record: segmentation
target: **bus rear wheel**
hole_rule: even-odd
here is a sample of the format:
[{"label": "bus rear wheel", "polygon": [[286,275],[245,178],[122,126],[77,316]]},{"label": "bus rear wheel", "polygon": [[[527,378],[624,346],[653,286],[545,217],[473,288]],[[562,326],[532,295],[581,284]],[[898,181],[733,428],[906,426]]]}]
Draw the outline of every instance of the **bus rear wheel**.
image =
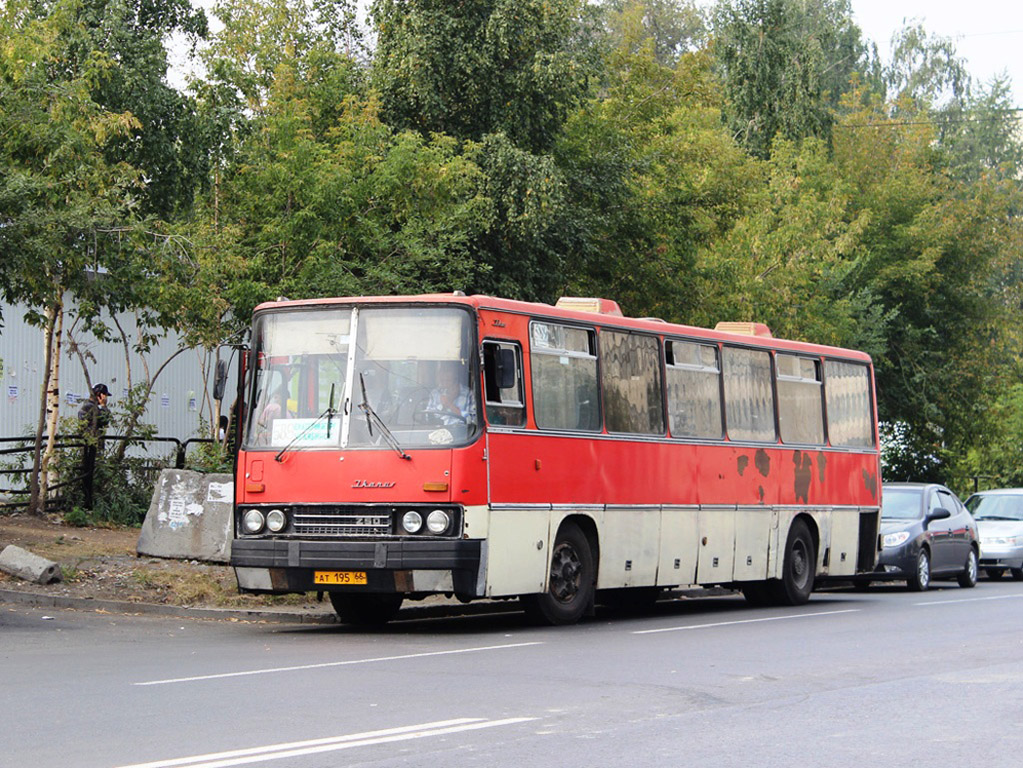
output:
[{"label": "bus rear wheel", "polygon": [[381,626],[392,620],[400,608],[404,598],[401,594],[359,594],[335,592],[329,593],[331,603],[341,622],[361,626]]},{"label": "bus rear wheel", "polygon": [[816,552],[812,536],[805,521],[797,519],[793,522],[788,535],[785,549],[782,578],[771,584],[774,595],[774,602],[778,605],[795,606],[807,603],[814,588],[816,561]]},{"label": "bus rear wheel", "polygon": [[565,625],[577,622],[591,606],[594,598],[595,580],[594,558],[588,541],[579,526],[567,521],[560,528],[553,547],[547,592],[535,595],[523,595],[522,602],[526,613],[532,620],[552,625]]}]

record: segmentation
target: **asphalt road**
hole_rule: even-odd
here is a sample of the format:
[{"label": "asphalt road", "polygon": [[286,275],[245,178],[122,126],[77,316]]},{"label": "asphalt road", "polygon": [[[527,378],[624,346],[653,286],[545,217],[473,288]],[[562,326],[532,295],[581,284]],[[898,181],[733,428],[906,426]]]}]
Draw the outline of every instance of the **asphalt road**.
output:
[{"label": "asphalt road", "polygon": [[518,613],[397,622],[384,631],[121,616],[0,606],[0,766],[88,768],[261,765],[277,768],[334,768],[341,766],[541,767],[606,766],[798,766],[831,768],[898,765],[982,766],[1018,764],[1023,740],[1023,582],[982,582],[972,591],[945,584],[920,595],[895,587],[819,593],[802,608],[751,609],[737,596],[666,602],[639,616],[605,613],[571,628],[535,628]]}]

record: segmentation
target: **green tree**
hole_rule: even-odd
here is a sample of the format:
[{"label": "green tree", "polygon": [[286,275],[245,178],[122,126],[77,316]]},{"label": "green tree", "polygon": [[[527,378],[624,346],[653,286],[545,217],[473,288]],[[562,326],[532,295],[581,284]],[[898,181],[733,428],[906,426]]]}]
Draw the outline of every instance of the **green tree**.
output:
[{"label": "green tree", "polygon": [[713,51],[727,103],[726,121],[735,138],[756,157],[767,158],[774,136],[797,140],[811,135],[829,141],[834,112],[854,75],[865,76],[874,71],[870,52],[853,20],[848,0],[825,0],[816,4],[792,0],[720,0],[713,12]]},{"label": "green tree", "polygon": [[187,230],[202,269],[188,290],[209,298],[203,311],[231,316],[235,325],[244,324],[255,305],[283,294],[292,298],[449,290],[467,285],[472,266],[467,244],[491,217],[491,205],[478,191],[482,184],[478,167],[462,155],[459,143],[447,136],[424,137],[411,131],[397,132],[381,121],[379,99],[365,91],[347,29],[353,18],[343,10],[351,4],[319,4],[292,11],[284,0],[234,0],[217,10],[226,26],[215,38],[208,54],[211,76],[203,90],[203,109],[215,115],[224,130],[217,179]]},{"label": "green tree", "polygon": [[469,0],[455,4],[441,0],[375,0],[370,11],[378,35],[373,62],[373,83],[382,95],[385,122],[399,129],[413,129],[423,133],[445,133],[458,138],[480,141],[489,134],[504,133],[516,147],[539,153],[549,150],[570,110],[581,101],[595,62],[583,32],[589,28],[583,19],[591,12],[581,0]]}]

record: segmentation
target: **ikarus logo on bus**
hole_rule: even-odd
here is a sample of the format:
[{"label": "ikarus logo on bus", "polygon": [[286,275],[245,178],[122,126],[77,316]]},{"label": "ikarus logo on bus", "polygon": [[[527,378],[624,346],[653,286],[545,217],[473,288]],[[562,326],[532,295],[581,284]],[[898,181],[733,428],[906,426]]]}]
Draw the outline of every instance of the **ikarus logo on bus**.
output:
[{"label": "ikarus logo on bus", "polygon": [[390,488],[394,487],[396,483],[392,481],[369,481],[361,479],[356,479],[351,486],[353,489],[376,488]]}]

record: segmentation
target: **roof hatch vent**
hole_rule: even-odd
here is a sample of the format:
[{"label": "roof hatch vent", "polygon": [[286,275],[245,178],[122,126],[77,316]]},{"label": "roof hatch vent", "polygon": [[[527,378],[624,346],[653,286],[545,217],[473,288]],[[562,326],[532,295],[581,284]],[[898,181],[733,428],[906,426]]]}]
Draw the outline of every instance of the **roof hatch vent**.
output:
[{"label": "roof hatch vent", "polygon": [[568,297],[560,297],[555,306],[562,309],[606,315],[622,317],[623,315],[617,302],[608,299],[596,298]]},{"label": "roof hatch vent", "polygon": [[751,322],[718,322],[715,327],[716,331],[741,335],[754,336],[766,338],[773,338],[772,332],[766,324]]}]

